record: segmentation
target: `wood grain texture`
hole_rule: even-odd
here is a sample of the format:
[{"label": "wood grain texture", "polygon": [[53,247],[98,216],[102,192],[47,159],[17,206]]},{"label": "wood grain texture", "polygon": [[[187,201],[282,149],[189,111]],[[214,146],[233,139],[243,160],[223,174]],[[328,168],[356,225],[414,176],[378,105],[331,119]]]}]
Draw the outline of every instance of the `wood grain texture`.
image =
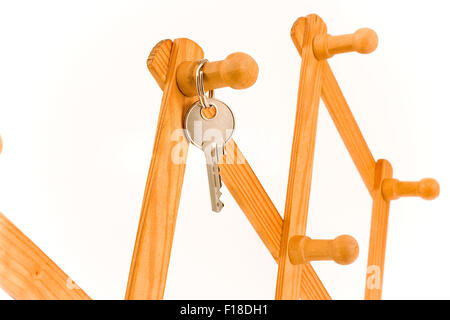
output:
[{"label": "wood grain texture", "polygon": [[316,59],[313,52],[313,40],[315,36],[326,33],[326,27],[322,20],[316,15],[310,15],[305,18],[300,18],[303,22],[297,21],[294,25],[291,33],[294,43],[298,43],[296,25],[300,24],[304,31],[301,53],[302,58],[299,89],[290,167],[285,208],[284,221],[281,242],[276,294],[276,299],[299,299],[301,295],[301,281],[303,265],[294,265],[289,261],[288,252],[288,243],[290,238],[297,235],[305,235],[306,231],[307,219],[313,164],[318,112],[321,90],[321,78],[323,66],[323,62]]},{"label": "wood grain texture", "polygon": [[[130,271],[126,295],[126,299],[163,299],[164,292],[180,197],[183,182],[188,146],[187,142],[182,134],[183,122],[183,116],[187,108],[195,101],[191,98],[187,98],[179,91],[176,81],[176,69],[181,62],[189,60],[197,60],[203,58],[203,51],[197,44],[188,39],[175,39],[172,45],[162,101],[153,150],[152,158],[144,194],[141,214]],[[177,147],[180,154],[173,155]]]},{"label": "wood grain texture", "polygon": [[356,167],[370,194],[373,196],[375,165],[375,161],[369,148],[349,107],[328,63],[325,60],[324,64],[322,78],[322,98],[333,121]]},{"label": "wood grain texture", "polygon": [[[225,185],[241,208],[251,224],[276,261],[278,261],[283,220],[273,203],[269,197],[249,164],[232,138],[226,145],[226,154],[219,165],[221,172],[221,176]],[[329,300],[331,298],[324,286],[311,265],[306,263],[304,270],[304,276],[301,282],[301,299],[306,300]],[[152,72],[153,77],[163,90],[164,88],[164,83],[161,79],[157,79],[158,73]]]},{"label": "wood grain texture", "polygon": [[263,187],[245,158],[234,141],[230,140],[225,147],[225,154],[219,165],[221,177],[224,183],[248,219],[275,260],[278,259],[282,225],[282,219],[273,203],[265,191]]},{"label": "wood grain texture", "polygon": [[167,72],[169,68],[169,60],[173,42],[167,38],[166,40],[162,40],[158,43],[155,46],[152,50],[147,60],[147,66],[150,72],[153,76],[157,82],[159,86],[163,89],[166,82]]},{"label": "wood grain texture", "polygon": [[383,180],[392,177],[393,171],[390,163],[386,160],[379,160],[376,164],[374,192],[371,223],[368,262],[365,290],[365,300],[379,300],[382,296],[382,290],[384,270],[386,243],[388,227],[389,209],[390,201],[386,201],[383,197],[382,191],[381,189]]},{"label": "wood grain texture", "polygon": [[0,287],[14,299],[27,300],[88,300],[91,298],[81,289],[42,251],[11,222],[0,212]]}]

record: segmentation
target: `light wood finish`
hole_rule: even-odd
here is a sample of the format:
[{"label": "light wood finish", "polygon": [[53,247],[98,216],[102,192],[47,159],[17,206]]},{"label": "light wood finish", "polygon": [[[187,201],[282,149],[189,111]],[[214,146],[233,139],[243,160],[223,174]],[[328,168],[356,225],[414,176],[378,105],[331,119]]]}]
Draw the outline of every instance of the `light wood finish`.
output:
[{"label": "light wood finish", "polygon": [[[203,51],[197,44],[188,39],[176,39],[172,44],[164,90],[149,172],[145,189],[140,219],[127,287],[126,299],[159,299],[163,298],[177,214],[184,175],[188,146],[184,138],[174,140],[173,133],[182,130],[183,115],[187,108],[195,101],[191,98],[187,98],[179,91],[176,81],[176,69],[182,61],[197,60],[203,58]],[[183,144],[175,162],[173,156],[174,145]],[[153,63],[150,63],[150,71],[154,70]]]},{"label": "light wood finish", "polygon": [[333,121],[356,167],[370,194],[373,196],[375,164],[375,160],[348,105],[328,63],[325,60],[324,64],[322,78],[322,98]]},{"label": "light wood finish", "polygon": [[[400,196],[420,196],[426,199],[433,199],[439,195],[439,185],[434,179],[425,179],[419,182],[400,182],[392,178],[392,168],[387,160],[381,160],[376,163],[367,145],[332,72],[328,62],[324,61],[322,80],[322,98],[346,147],[350,154],[373,200],[373,206],[370,243],[366,287],[366,299],[381,299],[387,231],[389,208],[389,200],[396,199]],[[352,51],[357,51],[363,53],[369,53],[376,49],[378,40],[375,32],[369,29],[363,29],[352,35],[334,37],[322,35],[315,38],[315,55],[322,60],[329,57],[336,53]],[[298,36],[293,39],[298,51],[302,55],[303,32],[305,28],[305,23],[297,23]]]},{"label": "light wood finish", "polygon": [[[252,57],[247,54],[240,52],[228,55],[224,60],[213,62],[208,62],[203,66],[204,82],[205,91],[226,87],[230,87],[234,89],[243,89],[248,88],[256,82],[259,70],[257,63]],[[195,76],[198,65],[198,61],[187,61],[180,64],[177,73],[177,82],[180,89],[186,96],[197,96]]]},{"label": "light wood finish", "polygon": [[[370,194],[373,196],[375,161],[373,156],[351,111],[335,77],[327,61],[324,61],[322,76],[322,84],[321,97],[354,163]],[[303,40],[302,36],[304,32],[304,23],[297,23],[297,31],[296,36],[293,40],[300,55],[302,55],[302,50]]]},{"label": "light wood finish", "polygon": [[316,130],[321,88],[321,78],[323,66],[323,62],[317,60],[314,55],[312,45],[314,37],[321,34],[326,34],[326,27],[322,20],[316,15],[310,15],[295,22],[290,34],[294,41],[295,45],[298,41],[298,31],[297,24],[302,25],[298,28],[305,32],[301,36],[303,43],[301,51],[302,61],[300,73],[300,80],[292,150],[285,209],[284,220],[281,242],[276,294],[276,299],[300,299],[301,283],[303,265],[293,265],[288,259],[288,240],[295,235],[305,235],[306,231],[307,219],[312,173]]},{"label": "light wood finish", "polygon": [[312,261],[333,260],[337,263],[343,265],[349,265],[357,259],[359,252],[359,247],[357,241],[352,237],[348,235],[343,235],[331,240],[320,240],[314,239],[304,236],[293,236],[289,242],[288,252],[291,263],[295,265],[308,263]]},{"label": "light wood finish", "polygon": [[435,179],[430,178],[426,178],[419,181],[411,182],[400,181],[396,179],[385,179],[382,184],[382,193],[385,200],[393,200],[397,199],[401,197],[420,197],[426,200],[432,200],[438,197],[440,191],[440,187],[438,183]]},{"label": "light wood finish", "polygon": [[[230,192],[276,261],[278,261],[283,220],[255,174],[243,155],[234,141],[230,140],[226,146],[226,152],[219,166],[222,179],[227,188]],[[329,300],[331,298],[323,284],[310,264],[306,264],[304,268],[302,280],[300,286],[300,298],[304,300]]]},{"label": "light wood finish", "polygon": [[351,34],[335,36],[327,35],[319,35],[314,40],[314,53],[317,59],[326,59],[331,57],[336,54],[356,51],[363,54],[367,54],[372,52],[377,48],[378,42],[377,34],[372,30],[368,28],[362,28]]},{"label": "light wood finish", "polygon": [[372,212],[368,259],[368,266],[366,278],[365,295],[365,299],[372,300],[377,300],[381,299],[384,270],[386,243],[388,227],[389,209],[390,201],[386,201],[383,197],[382,191],[381,189],[383,180],[391,178],[394,173],[390,164],[387,160],[379,160],[376,164],[375,177],[374,194]]},{"label": "light wood finish", "polygon": [[161,41],[155,45],[150,54],[147,61],[147,66],[150,72],[161,88],[163,89],[166,82],[167,73],[169,66],[169,60],[173,43],[172,40],[167,39]]},{"label": "light wood finish", "polygon": [[12,223],[0,212],[0,287],[14,299],[27,300],[88,300],[91,298],[81,289],[43,252]]},{"label": "light wood finish", "polygon": [[[283,220],[255,174],[242,153],[232,138],[225,146],[226,153],[219,165],[222,179],[227,188],[230,192],[249,220],[251,224],[276,261],[278,261]],[[324,286],[311,265],[307,263],[304,268],[303,277],[301,283],[301,299],[306,300],[329,300],[331,298]],[[151,72],[162,89],[164,88],[164,82],[157,78],[158,72]],[[164,62],[162,60],[162,64],[169,64]]]}]

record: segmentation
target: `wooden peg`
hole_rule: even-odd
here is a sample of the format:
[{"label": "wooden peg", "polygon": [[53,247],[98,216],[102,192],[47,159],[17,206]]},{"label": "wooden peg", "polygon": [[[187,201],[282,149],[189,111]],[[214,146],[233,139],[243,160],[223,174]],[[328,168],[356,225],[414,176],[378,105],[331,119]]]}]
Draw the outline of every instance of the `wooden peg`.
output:
[{"label": "wooden peg", "polygon": [[439,183],[434,179],[430,178],[426,178],[419,181],[412,182],[406,181],[400,181],[396,179],[384,179],[382,185],[382,191],[383,197],[386,201],[393,200],[397,199],[401,197],[420,197],[426,200],[433,200],[438,196],[440,192],[440,188]]},{"label": "wooden peg", "polygon": [[314,40],[314,53],[317,59],[326,59],[331,57],[336,54],[355,51],[363,54],[367,54],[373,52],[377,48],[378,42],[377,34],[372,30],[368,28],[362,28],[351,34],[335,36],[328,35],[319,35]]},{"label": "wooden peg", "polygon": [[[204,87],[206,91],[224,87],[230,87],[234,89],[244,89],[253,85],[257,79],[259,70],[256,61],[250,56],[242,52],[238,52],[229,55],[224,60],[206,63],[203,67],[204,79]],[[186,61],[181,63],[177,70],[177,83],[180,90],[185,96],[197,96],[195,76],[198,65],[198,61]]]},{"label": "wooden peg", "polygon": [[359,253],[359,247],[357,241],[352,237],[348,235],[342,235],[332,240],[314,240],[304,236],[295,236],[290,239],[288,249],[290,262],[295,265],[309,263],[310,261],[333,260],[337,263],[343,265],[348,265],[355,261]]}]

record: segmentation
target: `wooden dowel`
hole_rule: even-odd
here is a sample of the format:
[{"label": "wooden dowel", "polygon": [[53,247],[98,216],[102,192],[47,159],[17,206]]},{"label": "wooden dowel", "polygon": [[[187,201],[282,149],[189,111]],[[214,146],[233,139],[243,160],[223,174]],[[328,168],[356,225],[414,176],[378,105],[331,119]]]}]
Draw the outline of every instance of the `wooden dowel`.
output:
[{"label": "wooden dowel", "polygon": [[[219,165],[220,169],[220,173],[224,183],[269,251],[275,260],[278,262],[283,220],[273,203],[269,197],[255,174],[232,138],[226,145],[226,153]],[[306,300],[330,300],[331,298],[324,286],[311,265],[307,263],[304,268],[301,284],[300,295],[301,299]],[[153,59],[149,60],[148,67],[151,73],[162,90],[164,89],[166,76],[168,69],[169,55],[165,52],[169,52],[172,45],[172,40],[163,40],[164,44],[158,45],[164,47],[162,54],[156,51],[151,55]],[[165,72],[162,66],[165,66]]]},{"label": "wooden dowel", "polygon": [[276,293],[276,299],[291,299],[295,300],[300,298],[300,285],[302,277],[303,265],[293,265],[288,259],[288,240],[295,235],[305,235],[306,231],[313,164],[318,112],[321,91],[323,63],[315,58],[312,48],[312,41],[315,36],[326,33],[326,26],[318,15],[309,15],[305,18],[301,18],[296,21],[291,31],[291,36],[296,46],[298,42],[298,30],[305,31],[301,36],[303,43],[301,53],[302,58],[295,123],[285,209],[285,215],[281,243]]},{"label": "wooden dowel", "polygon": [[[126,299],[163,299],[177,214],[183,181],[188,147],[187,142],[182,134],[183,122],[183,116],[187,108],[193,103],[194,99],[185,97],[178,89],[176,81],[176,68],[182,62],[188,60],[197,60],[203,58],[203,51],[196,43],[188,39],[175,39],[171,47],[168,68],[156,133],[152,157],[143,199],[141,214],[129,276],[126,295]],[[148,63],[149,69],[153,69],[154,64],[164,65],[166,53],[156,50]]]},{"label": "wooden dowel", "polygon": [[352,52],[354,51],[359,53],[366,54],[373,52],[377,48],[378,42],[377,34],[372,30],[368,28],[362,28],[351,34],[334,36],[328,35],[319,35],[314,40],[314,53],[317,59],[326,59],[331,57],[336,54],[341,53]]},{"label": "wooden dowel", "polygon": [[[224,60],[212,62],[208,62],[203,66],[204,82],[205,91],[226,87],[230,87],[236,89],[244,89],[253,85],[257,79],[259,70],[256,62],[250,55],[240,52],[228,55]],[[198,65],[198,61],[185,61],[178,66],[177,75],[177,81],[179,89],[187,96],[197,96],[195,76]]]},{"label": "wooden dowel", "polygon": [[42,251],[11,222],[0,212],[0,287],[14,299],[27,300],[90,300],[90,297],[81,289]]},{"label": "wooden dowel", "polygon": [[312,261],[333,260],[337,263],[343,265],[347,265],[352,263],[357,259],[359,252],[359,247],[357,241],[352,237],[348,235],[343,235],[331,240],[320,240],[314,239],[304,236],[295,236],[290,239],[289,244],[289,257],[292,264],[304,264]]},{"label": "wooden dowel", "polygon": [[440,191],[440,187],[438,183],[435,179],[430,178],[426,178],[419,181],[410,182],[408,181],[400,181],[396,179],[385,179],[382,183],[382,193],[385,200],[393,200],[397,199],[401,197],[420,197],[426,200],[432,200],[439,196]]}]

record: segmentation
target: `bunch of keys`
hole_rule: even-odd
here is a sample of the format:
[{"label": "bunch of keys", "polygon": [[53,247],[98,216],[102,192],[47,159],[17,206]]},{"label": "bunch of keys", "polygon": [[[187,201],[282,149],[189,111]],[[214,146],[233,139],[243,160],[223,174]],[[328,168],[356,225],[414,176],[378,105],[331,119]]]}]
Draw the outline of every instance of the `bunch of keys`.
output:
[{"label": "bunch of keys", "polygon": [[[208,177],[212,209],[214,212],[220,212],[224,205],[220,199],[221,194],[220,190],[222,185],[220,174],[220,170],[218,164],[224,154],[224,147],[226,143],[231,137],[234,131],[235,125],[235,121],[234,116],[230,108],[223,102],[214,98],[213,90],[209,91],[209,97],[206,97],[203,84],[203,76],[202,67],[209,60],[200,60],[196,73],[196,86],[199,100],[192,105],[185,115],[184,126],[186,138],[194,145],[203,150],[206,158],[207,173]],[[209,117],[205,116],[203,112],[207,110],[211,110],[212,107],[216,113]]]}]

